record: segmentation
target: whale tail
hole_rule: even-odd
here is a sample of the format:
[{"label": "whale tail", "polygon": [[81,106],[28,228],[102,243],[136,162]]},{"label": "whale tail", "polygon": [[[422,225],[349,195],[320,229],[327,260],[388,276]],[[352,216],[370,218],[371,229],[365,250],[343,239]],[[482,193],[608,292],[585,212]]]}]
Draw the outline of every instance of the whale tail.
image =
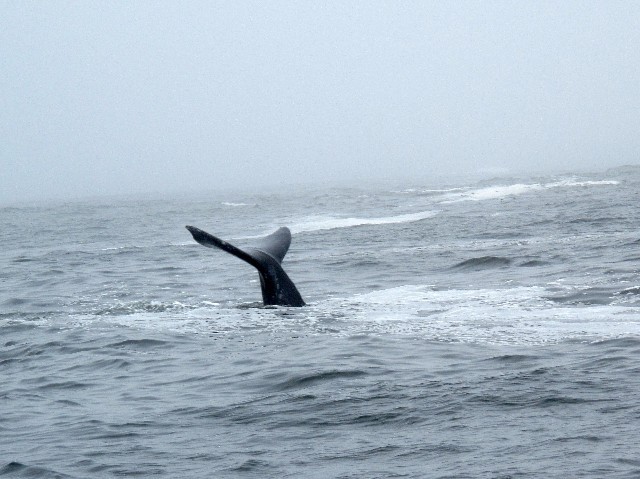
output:
[{"label": "whale tail", "polygon": [[264,305],[277,305],[298,307],[306,305],[296,287],[283,269],[281,264],[289,248],[291,241],[291,234],[288,228],[282,227],[273,233],[257,241],[256,247],[241,249],[196,227],[186,226],[187,230],[191,233],[195,241],[204,246],[221,249],[243,260],[256,268],[259,274]]}]

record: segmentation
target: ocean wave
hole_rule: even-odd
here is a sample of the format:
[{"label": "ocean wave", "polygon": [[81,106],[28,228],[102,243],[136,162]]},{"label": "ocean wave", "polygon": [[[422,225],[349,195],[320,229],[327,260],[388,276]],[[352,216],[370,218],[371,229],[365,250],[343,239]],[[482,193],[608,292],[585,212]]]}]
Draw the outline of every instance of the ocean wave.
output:
[{"label": "ocean wave", "polygon": [[441,203],[446,204],[467,201],[479,201],[504,198],[510,196],[515,196],[536,191],[556,188],[569,187],[608,186],[614,186],[620,183],[615,180],[600,180],[580,181],[573,179],[560,180],[562,181],[543,183],[532,183],[528,184],[518,183],[510,185],[499,185],[467,190],[460,192],[444,194]]},{"label": "ocean wave", "polygon": [[293,234],[297,233],[344,228],[367,225],[377,225],[406,223],[418,221],[430,218],[435,216],[440,212],[436,211],[424,211],[420,212],[392,216],[368,218],[349,217],[345,218],[329,217],[309,217],[302,221],[294,224],[290,228]]},{"label": "ocean wave", "polygon": [[464,191],[468,189],[467,187],[455,187],[451,188],[435,188],[431,189],[427,188],[407,188],[403,190],[397,191],[393,191],[394,193],[405,194],[412,194],[423,195],[427,196],[435,194],[447,193]]},{"label": "ocean wave", "polygon": [[504,257],[490,256],[484,256],[468,259],[457,264],[452,268],[458,269],[477,270],[507,266],[511,264],[512,260],[508,258]]},{"label": "ocean wave", "polygon": [[268,388],[272,391],[282,391],[299,389],[303,389],[320,382],[333,382],[341,380],[349,380],[367,375],[366,371],[360,370],[328,370],[302,374],[283,374],[285,378],[270,378],[270,382]]},{"label": "ocean wave", "polygon": [[614,286],[606,287],[589,287],[576,290],[572,290],[563,294],[549,296],[547,299],[559,304],[576,305],[614,305],[637,306],[638,302],[638,297],[640,294],[640,286],[633,286],[619,290]]},{"label": "ocean wave", "polygon": [[0,476],[10,476],[16,478],[24,478],[47,477],[64,479],[62,478],[72,478],[72,476],[49,469],[37,466],[30,466],[16,461],[12,461],[0,468]]}]

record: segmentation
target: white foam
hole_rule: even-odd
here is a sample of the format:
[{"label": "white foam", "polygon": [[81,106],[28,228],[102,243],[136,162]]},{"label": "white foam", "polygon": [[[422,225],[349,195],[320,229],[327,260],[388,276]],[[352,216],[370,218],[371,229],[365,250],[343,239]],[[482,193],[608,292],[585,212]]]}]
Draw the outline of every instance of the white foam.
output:
[{"label": "white foam", "polygon": [[464,201],[478,201],[496,199],[524,194],[529,192],[555,188],[566,187],[608,186],[620,184],[614,180],[582,181],[577,181],[573,179],[567,179],[555,182],[524,184],[520,183],[502,186],[493,186],[445,194],[441,203],[454,203]]},{"label": "white foam", "polygon": [[515,185],[501,186],[495,186],[466,191],[458,193],[453,193],[445,195],[445,199],[441,203],[452,203],[464,201],[478,201],[501,198],[505,197],[518,195],[535,190],[543,189],[543,186],[539,184],[513,184]]},{"label": "white foam", "polygon": [[392,191],[395,193],[419,193],[424,194],[443,193],[456,192],[460,191],[464,191],[468,188],[460,187],[454,187],[456,188],[434,189],[425,189],[407,188],[403,190],[399,191]]},{"label": "white foam", "polygon": [[319,216],[313,217],[309,217],[302,221],[294,224],[290,228],[292,233],[296,233],[343,228],[365,225],[376,225],[405,223],[414,222],[433,217],[438,214],[438,211],[423,211],[419,212],[392,216],[369,218],[347,217],[348,218],[330,217],[323,217]]},{"label": "white foam", "polygon": [[[609,338],[640,335],[640,316],[637,308],[620,305],[586,305],[574,306],[558,305],[545,298],[547,291],[540,287],[520,287],[497,290],[482,289],[438,291],[424,286],[403,286],[359,295],[349,298],[327,300],[332,309],[344,311],[348,314],[351,329],[372,333],[389,334],[411,334],[431,340],[500,344],[536,344],[553,343],[566,340],[596,341]],[[324,308],[328,307],[324,302],[316,306]]]},{"label": "white foam", "polygon": [[618,185],[620,181],[612,180],[608,180],[586,181],[580,181],[566,180],[555,183],[548,183],[549,187],[566,186],[578,187],[593,186],[611,186]]},{"label": "white foam", "polygon": [[244,203],[226,202],[224,202],[220,203],[224,206],[234,207],[238,207],[251,206],[250,204]]},{"label": "white foam", "polygon": [[[588,342],[624,337],[640,337],[640,308],[627,304],[595,305],[561,305],[546,299],[549,292],[545,287],[517,287],[501,289],[464,289],[438,290],[428,285],[407,285],[341,298],[328,298],[301,308],[272,307],[263,308],[254,303],[241,308],[238,304],[202,301],[189,305],[181,303],[150,305],[130,304],[106,314],[65,315],[57,320],[66,327],[112,328],[114,324],[141,329],[163,330],[187,334],[231,333],[252,329],[275,333],[328,334],[343,336],[361,335],[412,336],[427,341],[462,342],[481,344],[503,344],[518,345],[551,344],[569,340]],[[50,322],[54,318],[41,318],[33,321]]]}]

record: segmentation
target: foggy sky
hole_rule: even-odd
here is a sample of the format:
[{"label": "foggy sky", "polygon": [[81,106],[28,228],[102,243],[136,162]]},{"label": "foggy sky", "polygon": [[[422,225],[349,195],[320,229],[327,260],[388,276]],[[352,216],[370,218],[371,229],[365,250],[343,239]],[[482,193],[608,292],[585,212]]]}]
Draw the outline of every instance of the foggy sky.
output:
[{"label": "foggy sky", "polygon": [[137,1],[28,2],[6,0],[0,3],[0,204],[36,198],[247,187],[259,190],[262,185],[334,182],[362,183],[377,178],[411,177],[426,178],[436,174],[462,172],[512,173],[584,169],[640,163],[640,2],[568,1],[535,2],[279,1]]}]

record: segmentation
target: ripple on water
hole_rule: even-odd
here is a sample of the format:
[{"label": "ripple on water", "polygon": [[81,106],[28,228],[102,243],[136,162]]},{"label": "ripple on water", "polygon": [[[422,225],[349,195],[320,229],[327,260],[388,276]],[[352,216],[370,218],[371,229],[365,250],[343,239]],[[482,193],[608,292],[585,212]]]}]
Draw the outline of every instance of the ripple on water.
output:
[{"label": "ripple on water", "polygon": [[327,371],[322,371],[310,374],[294,375],[282,381],[273,383],[268,386],[268,389],[275,391],[284,391],[304,388],[323,382],[344,379],[348,379],[362,377],[367,375],[366,371],[358,370],[331,370]]},{"label": "ripple on water", "polygon": [[0,468],[0,476],[7,476],[19,478],[39,478],[64,479],[72,479],[74,476],[67,475],[50,469],[36,466],[31,466],[15,461],[13,461]]}]

